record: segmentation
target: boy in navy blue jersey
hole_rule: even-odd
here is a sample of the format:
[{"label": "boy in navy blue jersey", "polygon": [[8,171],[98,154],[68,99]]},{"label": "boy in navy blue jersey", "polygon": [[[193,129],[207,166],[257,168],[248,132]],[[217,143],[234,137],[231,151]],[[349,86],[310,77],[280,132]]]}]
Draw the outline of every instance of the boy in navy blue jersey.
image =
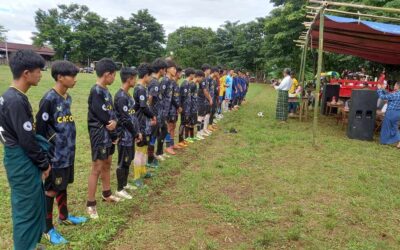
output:
[{"label": "boy in navy blue jersey", "polygon": [[80,70],[75,65],[67,61],[57,61],[52,64],[51,73],[53,78],[56,82],[55,86],[44,95],[39,104],[39,110],[36,116],[36,121],[37,133],[46,138],[51,143],[51,161],[52,169],[49,176],[45,181],[46,207],[47,211],[46,218],[46,226],[45,237],[53,244],[65,244],[67,242],[53,226],[53,211],[54,197],[57,201],[59,214],[59,223],[66,225],[76,225],[86,222],[86,218],[73,216],[68,213],[67,202],[67,185],[74,182],[74,168],[76,135],[76,131],[74,119],[71,113],[71,107],[72,101],[71,96],[67,93],[68,89],[73,88],[76,83],[76,76]]},{"label": "boy in navy blue jersey", "polygon": [[32,113],[32,108],[25,93],[28,91],[31,86],[37,86],[41,78],[41,70],[44,66],[45,62],[43,58],[32,50],[19,50],[11,57],[9,65],[13,76],[13,82],[10,87],[0,98],[0,140],[4,146],[4,166],[7,174],[7,178],[11,191],[11,196],[13,231],[13,241],[15,250],[35,249],[45,229],[45,197],[43,189],[42,179],[47,178],[51,169],[49,157],[47,151],[49,147],[47,140],[35,133],[35,129],[33,125],[34,121]]},{"label": "boy in navy blue jersey", "polygon": [[102,180],[102,200],[109,202],[117,202],[121,199],[112,195],[110,183],[110,172],[112,161],[112,156],[115,150],[115,145],[118,140],[118,136],[116,132],[117,120],[113,104],[112,97],[107,87],[114,82],[117,68],[116,64],[111,59],[103,58],[96,65],[96,73],[98,78],[96,83],[92,88],[88,100],[88,124],[92,155],[92,169],[88,181],[88,188],[87,211],[91,219],[96,219],[99,217],[97,212],[95,195],[97,187],[97,183],[100,176]]},{"label": "boy in navy blue jersey", "polygon": [[197,137],[204,140],[204,136],[208,136],[212,134],[207,130],[210,114],[212,104],[212,99],[209,92],[209,88],[211,80],[210,71],[211,73],[211,67],[207,64],[202,65],[202,70],[206,76],[203,80],[199,85],[198,93],[197,97],[198,111],[198,123],[197,125],[198,129],[197,133]]},{"label": "boy in navy blue jersey", "polygon": [[185,70],[186,78],[181,85],[179,90],[180,92],[180,102],[182,110],[181,115],[181,121],[179,129],[179,146],[184,147],[188,145],[186,140],[190,141],[189,136],[191,123],[190,125],[191,117],[191,112],[192,98],[191,85],[193,82],[195,76],[195,72],[193,68],[189,68]]},{"label": "boy in navy blue jersey", "polygon": [[123,199],[132,199],[132,197],[126,190],[133,190],[136,188],[128,184],[129,168],[134,158],[135,146],[135,141],[140,140],[142,136],[139,130],[139,124],[135,112],[135,101],[128,91],[135,86],[137,75],[138,74],[137,70],[130,68],[122,68],[120,74],[122,86],[115,95],[114,104],[118,121],[117,130],[120,135],[120,139],[118,143],[118,166],[116,170],[117,182],[117,190],[116,195]]},{"label": "boy in navy blue jersey", "polygon": [[150,173],[148,173],[146,168],[148,147],[148,138],[153,136],[153,130],[157,123],[157,119],[156,115],[148,104],[148,97],[147,86],[152,80],[151,74],[153,69],[151,65],[144,63],[138,66],[138,70],[139,80],[134,89],[135,113],[139,123],[139,130],[143,137],[141,141],[137,143],[134,161],[134,182],[137,187],[143,187],[143,178],[150,177]]}]

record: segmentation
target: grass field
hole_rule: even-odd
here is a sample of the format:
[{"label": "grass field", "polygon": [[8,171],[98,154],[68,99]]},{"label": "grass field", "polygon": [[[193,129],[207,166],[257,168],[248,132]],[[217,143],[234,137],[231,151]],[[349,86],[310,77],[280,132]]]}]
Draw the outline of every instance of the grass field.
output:
[{"label": "grass field", "polygon": [[[318,135],[318,148],[311,146],[311,120],[300,123],[297,119],[282,125],[274,120],[276,93],[266,85],[252,84],[247,102],[240,111],[228,114],[220,124],[221,129],[208,139],[193,145],[177,156],[163,163],[157,177],[149,182],[147,188],[136,193],[134,200],[115,205],[99,204],[100,221],[91,221],[82,227],[61,226],[57,227],[71,243],[66,246],[49,249],[361,249],[400,249],[400,184],[399,151],[391,147],[382,146],[375,142],[363,142],[348,139],[332,118],[321,117]],[[90,150],[86,122],[88,92],[95,80],[94,75],[83,75],[78,76],[78,84],[71,92],[78,136],[75,181],[69,188],[69,208],[72,214],[84,215],[88,175],[90,167]],[[12,249],[9,191],[4,169],[0,162],[0,249]],[[41,96],[53,85],[49,72],[45,72],[39,87],[31,89],[28,95],[35,111]],[[0,70],[0,93],[4,92],[11,80],[8,68],[3,66]],[[224,133],[224,129],[237,128],[238,134]],[[110,92],[115,93],[121,82],[117,81]],[[256,118],[259,111],[265,112],[265,118]],[[115,163],[112,176],[115,191]]]}]

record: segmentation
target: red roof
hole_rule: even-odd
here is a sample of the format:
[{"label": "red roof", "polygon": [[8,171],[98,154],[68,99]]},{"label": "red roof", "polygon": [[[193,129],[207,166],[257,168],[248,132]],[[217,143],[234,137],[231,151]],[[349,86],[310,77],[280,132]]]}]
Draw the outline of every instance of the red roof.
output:
[{"label": "red roof", "polygon": [[[400,64],[400,26],[380,23],[375,22],[361,21],[354,19],[331,16],[325,16],[324,29],[324,51],[342,54],[354,55],[368,60],[386,64]],[[312,38],[312,48],[318,48],[319,34],[319,17],[313,26],[311,34]]]},{"label": "red roof", "polygon": [[[15,43],[9,43],[8,41],[7,46],[7,48],[9,52],[14,52],[18,50],[25,49],[29,49],[34,51],[41,55],[55,56],[55,51],[52,49],[48,47],[44,47],[38,48],[32,45]],[[0,42],[0,51],[5,51],[5,49],[6,47],[4,42]]]}]

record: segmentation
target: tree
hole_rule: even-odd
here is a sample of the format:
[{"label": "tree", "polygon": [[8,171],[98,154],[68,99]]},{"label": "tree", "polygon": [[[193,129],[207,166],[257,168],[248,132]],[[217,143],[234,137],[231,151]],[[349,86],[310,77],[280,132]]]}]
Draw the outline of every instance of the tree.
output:
[{"label": "tree", "polygon": [[203,63],[215,63],[215,59],[212,52],[214,52],[212,43],[216,34],[209,28],[193,27],[182,27],[177,30],[168,36],[167,48],[167,52],[173,52],[174,58],[178,64],[184,67],[189,67],[200,68]]},{"label": "tree", "polygon": [[0,25],[0,42],[4,42],[6,40],[6,36],[7,30],[3,27],[5,26]]}]

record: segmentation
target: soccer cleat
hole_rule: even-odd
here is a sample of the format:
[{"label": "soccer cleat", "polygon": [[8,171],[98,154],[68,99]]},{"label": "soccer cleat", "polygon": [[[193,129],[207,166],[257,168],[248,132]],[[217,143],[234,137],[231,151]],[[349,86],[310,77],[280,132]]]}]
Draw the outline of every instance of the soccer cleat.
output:
[{"label": "soccer cleat", "polygon": [[146,167],[151,168],[158,169],[159,167],[158,161],[156,160],[151,163],[146,164]]},{"label": "soccer cleat", "polygon": [[185,139],[185,142],[190,143],[195,143],[193,142],[197,141],[194,137],[192,138],[193,137],[189,137]]},{"label": "soccer cleat", "polygon": [[51,244],[56,245],[66,244],[69,242],[64,238],[63,238],[59,232],[54,229],[56,228],[52,228],[49,232],[44,234],[45,237]]},{"label": "soccer cleat", "polygon": [[201,133],[199,132],[196,137],[197,140],[204,140],[205,139]]},{"label": "soccer cleat", "polygon": [[155,158],[159,161],[165,161],[166,159],[161,155],[155,155]]},{"label": "soccer cleat", "polygon": [[122,200],[118,197],[113,195],[108,196],[110,197],[106,197],[102,196],[102,199],[103,201],[112,203],[121,201]]},{"label": "soccer cleat", "polygon": [[155,177],[155,174],[151,173],[152,172],[147,172],[144,176],[144,178],[148,179],[149,178]]},{"label": "soccer cleat", "polygon": [[167,153],[172,155],[176,155],[176,153],[173,149],[172,147],[167,147],[169,148],[166,148],[165,152],[167,152]]},{"label": "soccer cleat", "polygon": [[133,197],[124,190],[120,190],[122,191],[118,191],[116,192],[116,196],[117,196],[122,199],[124,199],[131,200],[132,198]]},{"label": "soccer cleat", "polygon": [[178,144],[181,148],[186,148],[188,146],[183,140],[182,142]]},{"label": "soccer cleat", "polygon": [[178,144],[173,146],[172,145],[172,149],[177,150],[178,149],[182,149],[183,147]]},{"label": "soccer cleat", "polygon": [[211,135],[211,131],[205,130],[204,129],[201,135],[204,136],[209,137]]},{"label": "soccer cleat", "polygon": [[128,183],[124,188],[124,190],[134,191],[138,189],[136,186],[133,186]]},{"label": "soccer cleat", "polygon": [[99,217],[98,213],[97,212],[96,206],[89,206],[91,207],[87,207],[87,213],[88,213],[90,218],[93,219],[98,219]]},{"label": "soccer cleat", "polygon": [[144,186],[143,180],[141,179],[138,179],[134,180],[134,185],[138,188],[143,188]]},{"label": "soccer cleat", "polygon": [[164,159],[171,158],[171,156],[167,154],[163,154],[161,155]]},{"label": "soccer cleat", "polygon": [[215,130],[215,128],[211,125],[209,125],[208,129],[210,132],[214,132]]},{"label": "soccer cleat", "polygon": [[70,215],[64,220],[58,219],[59,224],[68,225],[77,225],[85,223],[87,220],[87,218],[83,217],[77,217]]}]

